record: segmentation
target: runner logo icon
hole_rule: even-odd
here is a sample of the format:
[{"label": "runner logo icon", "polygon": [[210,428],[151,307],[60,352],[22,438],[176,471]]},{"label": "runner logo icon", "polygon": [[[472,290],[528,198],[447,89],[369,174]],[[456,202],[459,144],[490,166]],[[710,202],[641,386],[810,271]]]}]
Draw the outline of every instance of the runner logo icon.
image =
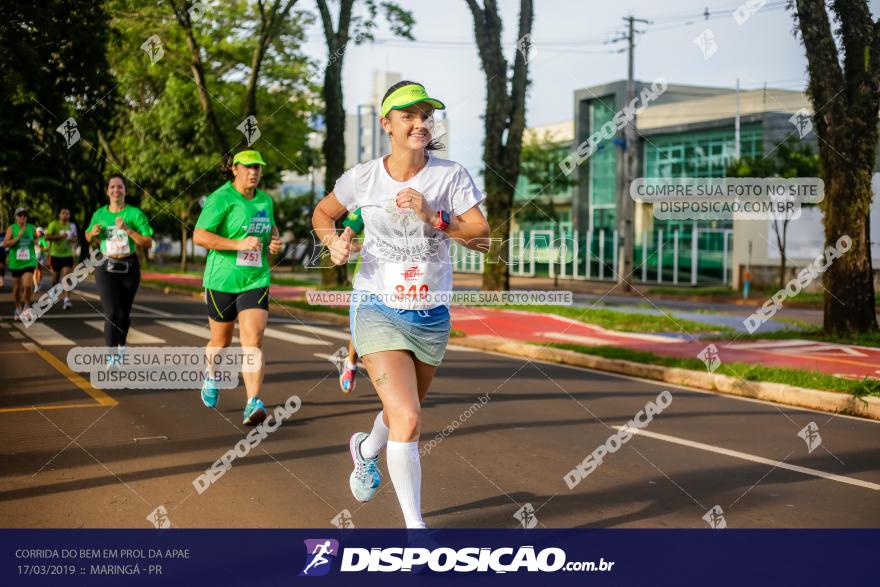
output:
[{"label": "runner logo icon", "polygon": [[299,576],[323,576],[328,574],[330,570],[332,560],[338,556],[339,550],[339,542],[334,539],[304,539],[307,556],[306,563]]}]

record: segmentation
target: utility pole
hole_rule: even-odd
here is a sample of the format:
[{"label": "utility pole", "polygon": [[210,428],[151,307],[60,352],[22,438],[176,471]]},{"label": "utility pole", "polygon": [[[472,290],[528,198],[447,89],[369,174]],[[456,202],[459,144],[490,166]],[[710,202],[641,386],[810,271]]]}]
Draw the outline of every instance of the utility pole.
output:
[{"label": "utility pole", "polygon": [[735,123],[734,158],[738,161],[741,157],[741,131],[740,124],[741,126],[740,105],[740,81],[738,77],[736,80],[736,106]]},{"label": "utility pole", "polygon": [[[635,204],[629,194],[630,187],[636,176],[638,140],[636,134],[636,121],[634,116],[627,124],[625,128],[625,149],[623,170],[624,174],[623,189],[619,191],[617,210],[618,242],[618,272],[617,279],[618,283],[624,291],[631,291],[631,286],[628,281],[633,272],[634,234],[634,214]],[[636,22],[649,24],[650,21],[629,16],[624,18],[627,23],[627,32],[625,36],[628,43],[628,70],[626,91],[627,95],[626,100],[629,105],[636,96],[634,73],[634,38]]]}]

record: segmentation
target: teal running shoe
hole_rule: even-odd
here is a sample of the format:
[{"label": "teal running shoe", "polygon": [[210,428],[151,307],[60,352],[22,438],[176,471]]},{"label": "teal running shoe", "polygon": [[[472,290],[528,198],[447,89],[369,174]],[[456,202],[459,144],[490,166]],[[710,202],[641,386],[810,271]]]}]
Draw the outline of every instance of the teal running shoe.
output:
[{"label": "teal running shoe", "polygon": [[379,457],[364,458],[360,451],[360,446],[369,435],[363,432],[357,432],[350,439],[350,450],[354,465],[354,469],[350,477],[350,488],[357,501],[366,502],[372,499],[381,483],[381,474],[378,468]]},{"label": "teal running shoe", "polygon": [[250,426],[255,426],[266,420],[267,415],[264,403],[258,397],[254,397],[249,400],[245,407],[243,414],[243,424]]},{"label": "teal running shoe", "polygon": [[201,391],[201,398],[205,406],[209,408],[213,408],[217,406],[219,395],[219,391],[214,380],[210,377],[206,375]]}]

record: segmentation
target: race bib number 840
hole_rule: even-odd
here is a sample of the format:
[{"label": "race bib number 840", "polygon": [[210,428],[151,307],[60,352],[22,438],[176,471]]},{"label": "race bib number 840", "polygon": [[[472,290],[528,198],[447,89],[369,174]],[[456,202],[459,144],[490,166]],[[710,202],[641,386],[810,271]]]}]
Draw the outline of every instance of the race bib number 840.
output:
[{"label": "race bib number 840", "polygon": [[418,302],[427,300],[431,292],[431,278],[429,264],[425,263],[388,263],[384,269],[384,277],[385,293],[389,295],[394,302]]}]

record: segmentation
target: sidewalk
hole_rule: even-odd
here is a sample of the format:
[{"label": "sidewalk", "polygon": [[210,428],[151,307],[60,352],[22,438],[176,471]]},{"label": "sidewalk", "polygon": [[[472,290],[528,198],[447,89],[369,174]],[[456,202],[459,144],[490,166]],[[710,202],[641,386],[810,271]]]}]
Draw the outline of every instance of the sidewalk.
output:
[{"label": "sidewalk", "polygon": [[[588,346],[608,345],[682,358],[695,358],[708,343],[680,334],[633,333],[613,331],[561,316],[518,311],[463,306],[451,308],[453,327],[471,337],[494,336],[522,342],[545,343],[567,343]],[[727,343],[716,343],[720,360],[725,363],[745,363],[776,367],[819,371],[827,374],[858,379],[869,377],[880,379],[880,348],[792,339],[788,340],[750,340]],[[143,272],[142,278],[201,288],[200,276]],[[282,300],[301,299],[309,288],[279,285],[273,285],[270,292],[273,298]]]}]

